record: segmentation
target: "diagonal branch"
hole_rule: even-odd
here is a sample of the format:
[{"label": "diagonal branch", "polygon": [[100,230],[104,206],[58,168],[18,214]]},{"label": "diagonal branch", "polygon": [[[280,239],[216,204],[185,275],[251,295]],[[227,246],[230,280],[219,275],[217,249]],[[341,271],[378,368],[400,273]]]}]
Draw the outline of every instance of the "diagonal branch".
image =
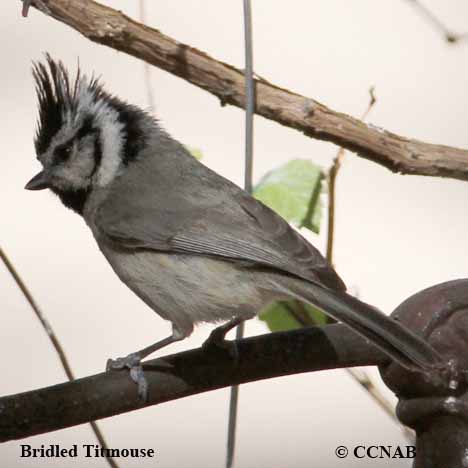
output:
[{"label": "diagonal branch", "polygon": [[[468,150],[428,143],[400,136],[383,129],[365,123],[351,116],[332,110],[317,101],[278,87],[261,78],[256,78],[256,114],[298,130],[310,137],[331,142],[398,173],[445,177],[468,180]],[[156,30],[137,22],[120,12],[90,0],[34,0],[33,5],[42,12],[72,27],[91,40],[139,58],[186,80],[218,97],[222,104],[229,104],[244,108],[246,102],[243,73],[232,66],[217,60],[194,48],[178,42]]]},{"label": "diagonal branch", "polygon": [[[22,279],[14,266],[0,246],[0,258],[13,278],[15,282],[23,294],[47,335],[57,354],[66,375],[70,381],[74,381],[75,377],[71,368],[70,364],[63,348],[47,318],[42,312],[28,288]],[[91,427],[94,434],[101,447],[107,449],[108,447],[103,434],[95,421],[89,421]],[[114,459],[110,456],[106,456],[106,460],[111,468],[118,468],[118,465]]]},{"label": "diagonal branch", "polygon": [[237,341],[238,357],[235,362],[227,351],[216,347],[189,351],[146,362],[144,368],[149,385],[149,398],[147,403],[138,399],[136,386],[129,377],[128,372],[112,371],[41,389],[0,398],[0,442],[19,439],[68,427],[192,395],[238,384],[280,376],[335,368],[371,365],[386,365],[389,359],[370,343],[342,324],[333,324],[322,328],[314,327],[286,332],[273,333]]}]

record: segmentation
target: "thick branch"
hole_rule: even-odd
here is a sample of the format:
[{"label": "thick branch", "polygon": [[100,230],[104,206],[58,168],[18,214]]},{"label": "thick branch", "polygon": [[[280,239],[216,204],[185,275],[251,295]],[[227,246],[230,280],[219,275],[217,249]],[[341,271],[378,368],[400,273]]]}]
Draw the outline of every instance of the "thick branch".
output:
[{"label": "thick branch", "polygon": [[[348,115],[331,110],[319,102],[280,88],[262,79],[256,79],[256,113],[262,116],[298,130],[311,137],[332,142],[359,155],[400,173],[447,177],[468,181],[468,151],[451,147],[431,144],[403,137],[365,123]],[[130,54],[180,77],[218,97],[222,103],[245,108],[244,76],[238,69],[219,61],[196,49],[181,43],[155,30],[133,20],[122,13],[89,0],[34,0],[36,8],[79,31],[90,40]]]},{"label": "thick branch", "polygon": [[315,327],[287,332],[269,334],[237,341],[238,360],[234,361],[226,351],[218,348],[198,349],[165,357],[148,362],[144,367],[149,386],[149,399],[147,403],[138,400],[136,385],[131,381],[127,372],[112,371],[33,391],[0,398],[0,442],[26,437],[72,426],[199,393],[233,385],[280,376],[320,370],[367,365],[385,365],[388,361],[383,354],[344,325],[334,324],[321,328]]}]

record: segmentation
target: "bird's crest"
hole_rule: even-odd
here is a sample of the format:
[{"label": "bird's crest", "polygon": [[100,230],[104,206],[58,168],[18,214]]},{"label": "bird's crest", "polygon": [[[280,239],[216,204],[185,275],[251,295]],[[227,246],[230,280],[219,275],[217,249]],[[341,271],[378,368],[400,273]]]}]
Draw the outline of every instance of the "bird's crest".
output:
[{"label": "bird's crest", "polygon": [[89,105],[107,97],[98,79],[93,77],[89,80],[86,75],[82,75],[79,67],[74,80],[70,75],[61,61],[54,61],[48,53],[44,63],[38,62],[33,63],[33,76],[35,81],[39,107],[39,114],[35,139],[36,154],[42,154],[48,147],[52,139],[62,127],[66,121],[72,119],[77,115],[79,108],[85,104]]}]

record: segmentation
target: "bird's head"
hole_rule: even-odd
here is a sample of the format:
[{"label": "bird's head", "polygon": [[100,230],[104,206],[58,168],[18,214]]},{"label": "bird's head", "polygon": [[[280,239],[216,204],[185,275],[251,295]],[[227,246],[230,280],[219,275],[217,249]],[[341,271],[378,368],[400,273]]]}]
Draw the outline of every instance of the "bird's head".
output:
[{"label": "bird's head", "polygon": [[38,99],[39,113],[35,143],[36,154],[43,167],[42,171],[29,181],[25,188],[31,190],[50,189],[58,195],[66,206],[81,214],[90,193],[95,187],[104,187],[114,180],[124,166],[137,157],[146,142],[144,129],[151,117],[137,107],[128,104],[106,92],[96,78],[89,78],[78,71],[75,78],[71,79],[62,62],[56,62],[47,54],[45,63],[36,63],[32,66]]}]

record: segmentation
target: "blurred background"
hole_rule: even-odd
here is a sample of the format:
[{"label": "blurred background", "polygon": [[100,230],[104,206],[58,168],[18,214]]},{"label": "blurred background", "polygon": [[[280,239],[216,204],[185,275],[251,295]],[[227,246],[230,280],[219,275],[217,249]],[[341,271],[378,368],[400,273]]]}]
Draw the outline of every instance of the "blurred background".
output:
[{"label": "blurred background", "polygon": [[[0,242],[53,325],[78,377],[103,371],[107,358],[121,356],[170,334],[170,326],[147,307],[120,282],[102,256],[82,219],[66,209],[48,192],[26,192],[22,187],[39,168],[33,145],[36,116],[36,101],[30,67],[46,50],[73,69],[79,59],[83,70],[101,75],[108,88],[126,100],[148,108],[142,62],[89,41],[76,32],[32,9],[28,19],[20,17],[20,1],[2,1],[0,100],[2,104],[0,150],[2,157],[0,209],[2,214]],[[378,101],[367,120],[402,135],[448,145],[468,148],[467,116],[468,42],[450,45],[403,0],[294,0],[287,3],[274,0],[254,0],[253,7],[255,71],[273,83],[318,100],[335,109],[359,117],[368,105],[368,88],[375,84]],[[459,181],[398,175],[348,153],[338,179],[335,252],[336,268],[352,290],[358,290],[361,298],[390,313],[406,297],[430,285],[468,275],[468,251],[466,247],[468,184]],[[337,460],[334,451],[337,445],[403,445],[407,443],[400,429],[343,370],[337,370],[253,383],[241,387],[236,467],[366,466],[410,467],[410,460]],[[156,449],[156,459],[122,459],[121,467],[146,466],[207,468],[224,466],[229,391],[225,389],[100,421],[110,447]],[[243,179],[244,111],[230,107],[221,108],[218,99],[160,70],[151,69],[151,81],[158,117],[175,138],[202,151],[204,163],[240,185]],[[0,264],[1,327],[0,395],[12,394],[62,382],[66,379],[49,341],[5,268]],[[219,59],[243,69],[242,1],[162,1],[145,3],[148,24]],[[328,169],[338,149],[331,144],[316,141],[257,116],[255,123],[254,179],[293,158],[308,158]],[[104,459],[20,459],[20,443],[63,445],[96,443],[88,424],[74,428],[0,445],[0,465],[9,467],[38,466],[107,466]],[[458,33],[468,30],[468,2],[457,0],[423,2]],[[171,347],[167,354],[201,345],[212,327],[202,325],[189,340]],[[139,2],[104,1],[134,18],[139,17]],[[255,319],[246,324],[247,335],[266,333],[265,324]],[[323,252],[324,234],[311,238]],[[375,369],[368,370],[381,387]]]}]

